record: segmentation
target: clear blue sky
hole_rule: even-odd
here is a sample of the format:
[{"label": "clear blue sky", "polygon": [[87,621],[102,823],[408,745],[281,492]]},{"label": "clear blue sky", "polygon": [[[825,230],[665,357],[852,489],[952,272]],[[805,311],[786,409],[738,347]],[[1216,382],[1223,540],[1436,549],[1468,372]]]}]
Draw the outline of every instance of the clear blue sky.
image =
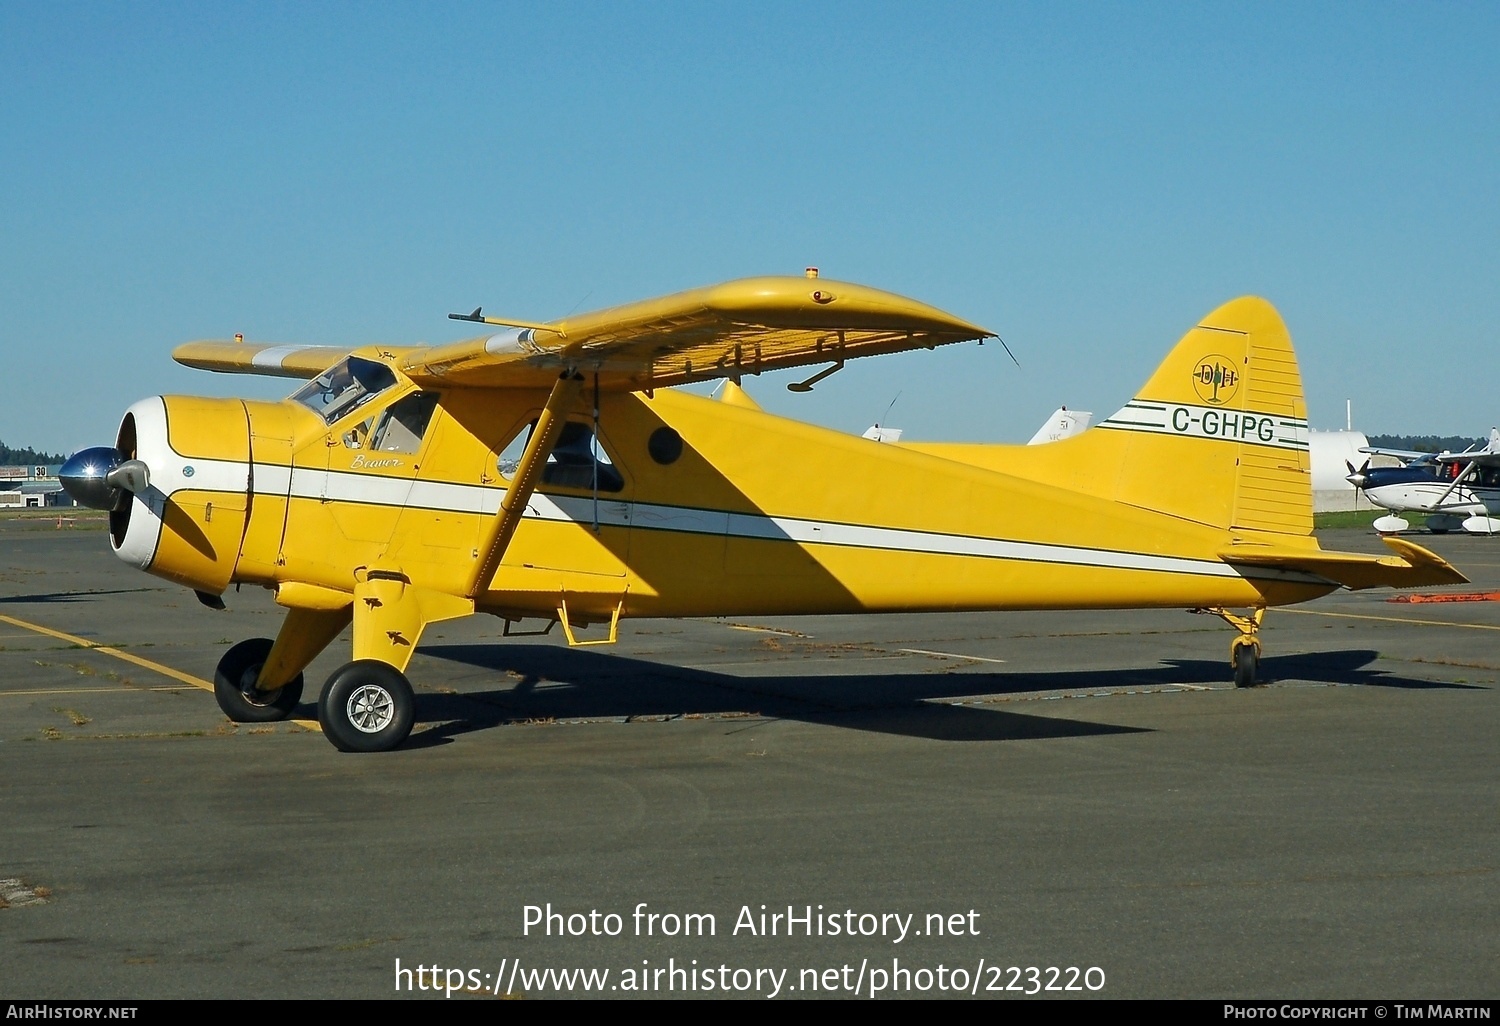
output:
[{"label": "clear blue sky", "polygon": [[776,412],[859,432],[901,394],[888,422],[916,437],[1023,441],[1059,402],[1105,415],[1122,405],[1186,328],[1229,297],[1260,293],[1280,307],[1299,349],[1314,427],[1342,427],[1346,396],[1363,431],[1484,434],[1500,417],[1492,386],[1500,312],[1500,4],[733,4],[5,3],[0,7],[0,440],[59,451],[108,442],[127,403],[155,392],[284,395],[289,382],[194,373],[169,362],[174,344],[201,336],[326,343],[446,341],[466,334],[443,315],[473,308],[538,320],[741,276],[822,268],[824,274],[915,296],[1000,331],[1022,362],[1018,370],[994,344],[861,361],[802,397],[785,391],[786,374],[750,382],[750,391]]}]

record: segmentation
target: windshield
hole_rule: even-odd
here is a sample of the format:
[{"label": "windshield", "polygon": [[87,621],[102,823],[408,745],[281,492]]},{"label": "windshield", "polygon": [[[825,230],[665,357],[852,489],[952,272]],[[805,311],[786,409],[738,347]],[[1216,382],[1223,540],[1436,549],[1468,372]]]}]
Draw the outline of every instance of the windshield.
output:
[{"label": "windshield", "polygon": [[357,357],[350,357],[308,382],[291,397],[320,416],[329,424],[357,408],[395,384],[395,375],[386,365]]}]

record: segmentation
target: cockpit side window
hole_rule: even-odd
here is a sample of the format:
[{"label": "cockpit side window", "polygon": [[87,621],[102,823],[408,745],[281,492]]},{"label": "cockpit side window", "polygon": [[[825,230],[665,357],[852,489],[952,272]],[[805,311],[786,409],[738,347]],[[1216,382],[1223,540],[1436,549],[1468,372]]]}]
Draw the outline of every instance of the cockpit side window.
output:
[{"label": "cockpit side window", "polygon": [[406,396],[396,401],[384,412],[374,432],[370,448],[377,451],[399,453],[416,453],[425,434],[438,398],[437,392],[418,392]]},{"label": "cockpit side window", "polygon": [[[563,428],[542,472],[541,484],[588,491],[594,490],[597,479],[597,491],[613,493],[623,490],[625,482],[606,450],[587,424],[568,422]],[[533,421],[529,427],[519,433],[497,458],[497,469],[507,481],[514,477],[527,443],[537,424]]]},{"label": "cockpit side window", "polygon": [[356,357],[350,357],[308,382],[290,397],[319,415],[330,424],[368,402],[396,383],[394,372],[384,364]]}]

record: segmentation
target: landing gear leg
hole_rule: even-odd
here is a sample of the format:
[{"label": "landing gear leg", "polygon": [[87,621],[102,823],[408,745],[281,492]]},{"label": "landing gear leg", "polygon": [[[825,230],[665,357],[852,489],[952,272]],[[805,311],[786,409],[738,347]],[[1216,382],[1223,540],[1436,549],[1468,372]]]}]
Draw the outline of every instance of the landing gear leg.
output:
[{"label": "landing gear leg", "polygon": [[1253,686],[1256,682],[1261,652],[1261,647],[1258,634],[1265,612],[1265,607],[1257,607],[1247,616],[1219,607],[1197,611],[1213,613],[1235,628],[1239,633],[1231,642],[1230,659],[1235,687],[1244,688]]}]

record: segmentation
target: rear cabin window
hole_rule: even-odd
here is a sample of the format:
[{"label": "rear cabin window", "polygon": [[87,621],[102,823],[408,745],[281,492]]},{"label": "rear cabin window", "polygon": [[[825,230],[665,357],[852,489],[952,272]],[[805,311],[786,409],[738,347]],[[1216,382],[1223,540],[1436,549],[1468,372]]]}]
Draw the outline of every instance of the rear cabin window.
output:
[{"label": "rear cabin window", "polygon": [[[559,438],[548,458],[541,477],[541,484],[564,488],[593,491],[596,480],[598,492],[618,492],[624,488],[624,479],[588,424],[568,422],[563,428]],[[498,457],[497,468],[504,479],[510,480],[514,478],[526,446],[536,425],[534,421],[527,428],[519,433]]]}]

